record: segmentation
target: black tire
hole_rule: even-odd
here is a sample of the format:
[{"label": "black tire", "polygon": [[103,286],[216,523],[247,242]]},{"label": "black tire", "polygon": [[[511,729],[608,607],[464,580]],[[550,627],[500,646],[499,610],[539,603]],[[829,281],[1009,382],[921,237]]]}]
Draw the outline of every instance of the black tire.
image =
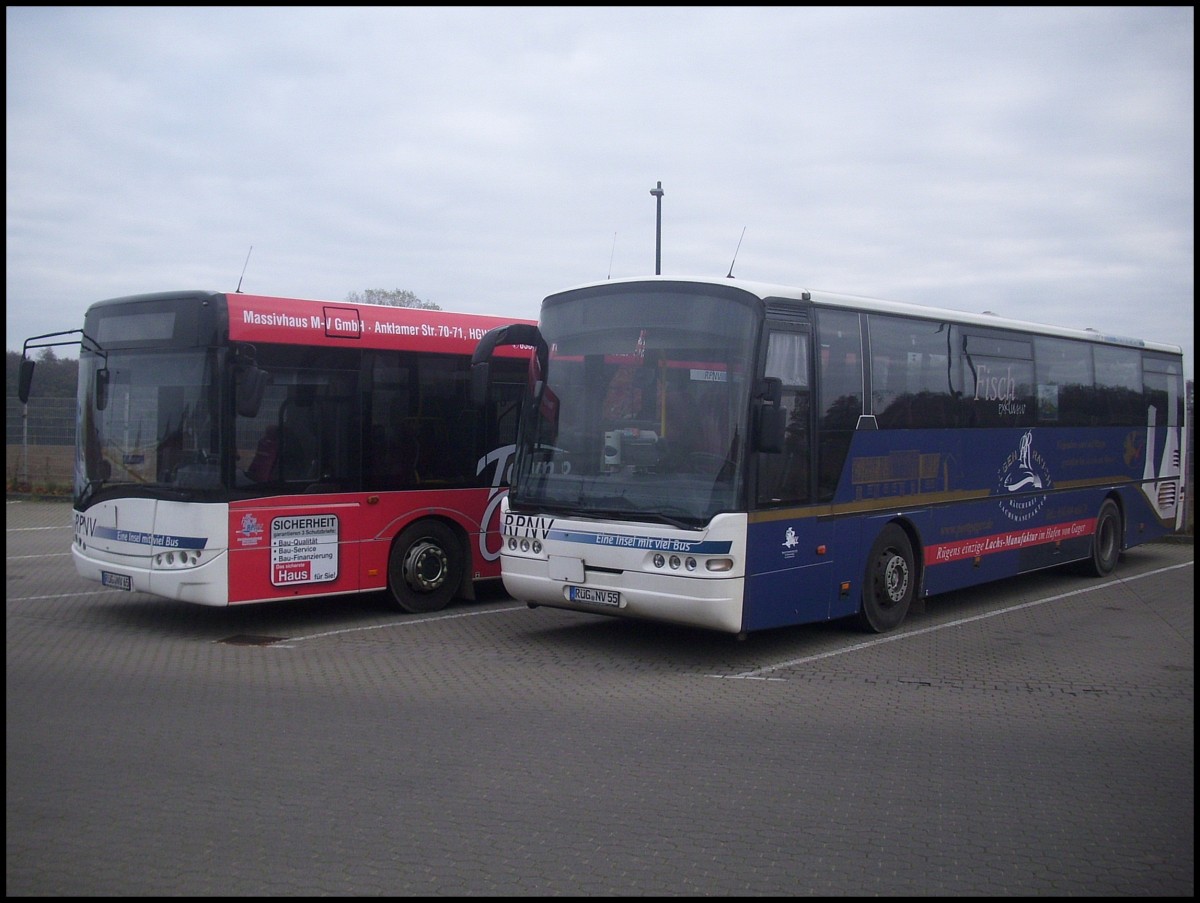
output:
[{"label": "black tire", "polygon": [[863,582],[861,607],[857,616],[859,626],[868,632],[883,633],[895,629],[904,619],[915,597],[917,577],[911,543],[905,531],[895,524],[890,524],[882,530],[869,555]]},{"label": "black tire", "polygon": [[402,532],[394,543],[389,557],[388,574],[388,589],[396,607],[411,613],[427,613],[441,610],[455,597],[463,577],[464,552],[453,530],[439,521],[425,520],[411,525]]},{"label": "black tire", "polygon": [[1092,576],[1105,577],[1113,572],[1120,556],[1122,541],[1122,525],[1120,511],[1115,502],[1107,498],[1102,504],[1097,515],[1095,534],[1093,534],[1091,556],[1083,564],[1085,573]]}]

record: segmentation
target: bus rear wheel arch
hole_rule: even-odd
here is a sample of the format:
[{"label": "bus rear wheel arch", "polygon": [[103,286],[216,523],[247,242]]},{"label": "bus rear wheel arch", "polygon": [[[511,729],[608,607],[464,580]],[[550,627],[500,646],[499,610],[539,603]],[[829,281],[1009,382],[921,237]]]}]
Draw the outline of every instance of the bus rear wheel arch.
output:
[{"label": "bus rear wheel arch", "polygon": [[918,577],[912,543],[906,531],[896,523],[891,523],[883,528],[872,547],[866,563],[862,589],[862,601],[857,617],[858,625],[867,632],[882,633],[895,629],[904,620],[916,596]]},{"label": "bus rear wheel arch", "polygon": [[443,522],[432,519],[425,519],[410,525],[401,532],[394,542],[389,556],[388,573],[388,591],[397,608],[410,613],[426,613],[442,610],[455,597],[463,580],[466,555],[461,542],[453,529]]}]

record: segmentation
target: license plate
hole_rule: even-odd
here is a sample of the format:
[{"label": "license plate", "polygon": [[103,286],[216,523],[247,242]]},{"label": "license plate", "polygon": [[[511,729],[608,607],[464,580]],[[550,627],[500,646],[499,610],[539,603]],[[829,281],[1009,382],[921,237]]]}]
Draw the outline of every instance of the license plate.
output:
[{"label": "license plate", "polygon": [[105,571],[101,571],[101,583],[105,586],[126,591],[131,591],[132,587],[131,576]]},{"label": "license plate", "polygon": [[569,591],[569,600],[574,601],[618,607],[620,603],[620,593],[616,591],[604,590],[581,586],[570,586]]}]

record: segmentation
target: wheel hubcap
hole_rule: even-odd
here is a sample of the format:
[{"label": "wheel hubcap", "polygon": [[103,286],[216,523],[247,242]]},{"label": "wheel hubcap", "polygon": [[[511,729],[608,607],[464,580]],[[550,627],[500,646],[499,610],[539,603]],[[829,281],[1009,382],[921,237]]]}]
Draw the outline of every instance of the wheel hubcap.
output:
[{"label": "wheel hubcap", "polygon": [[903,599],[907,591],[909,576],[907,565],[903,558],[899,556],[895,556],[889,559],[884,570],[884,578],[883,583],[885,592],[891,603],[898,603]]},{"label": "wheel hubcap", "polygon": [[404,574],[407,583],[415,589],[426,592],[432,591],[438,588],[445,582],[448,569],[448,559],[443,549],[434,543],[428,542],[421,542],[413,545],[406,556],[404,566]]}]

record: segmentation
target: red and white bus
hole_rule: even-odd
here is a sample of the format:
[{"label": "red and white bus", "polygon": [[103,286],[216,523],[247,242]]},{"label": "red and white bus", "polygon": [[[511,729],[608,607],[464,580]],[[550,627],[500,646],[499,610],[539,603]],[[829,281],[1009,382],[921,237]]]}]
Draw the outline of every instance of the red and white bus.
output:
[{"label": "red and white bus", "polygon": [[[436,310],[190,291],[129,296],[97,302],[86,313],[80,354],[74,504],[73,560],[80,575],[108,587],[212,606],[383,591],[405,612],[438,611],[454,598],[473,598],[475,581],[499,578],[498,504],[505,493],[521,398],[527,379],[529,349],[514,347],[492,376],[483,405],[471,402],[470,359],[481,335],[509,319]],[[30,372],[21,379],[26,397]]]}]

